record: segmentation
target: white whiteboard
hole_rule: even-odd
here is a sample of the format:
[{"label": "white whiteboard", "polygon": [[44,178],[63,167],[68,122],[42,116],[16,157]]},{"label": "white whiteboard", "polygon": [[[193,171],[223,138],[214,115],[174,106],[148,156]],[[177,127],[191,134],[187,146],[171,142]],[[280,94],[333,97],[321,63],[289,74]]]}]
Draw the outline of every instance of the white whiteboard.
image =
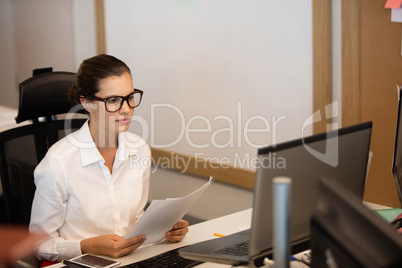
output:
[{"label": "white whiteboard", "polygon": [[144,0],[105,0],[106,47],[107,52],[125,61],[133,71],[134,86],[145,91],[143,102],[136,110],[136,122],[130,127],[132,131],[143,136],[151,146],[199,157],[206,157],[214,161],[228,162],[238,168],[254,169],[248,161],[255,157],[258,148],[311,134],[312,128],[302,129],[303,122],[312,114],[312,4],[310,0]]}]

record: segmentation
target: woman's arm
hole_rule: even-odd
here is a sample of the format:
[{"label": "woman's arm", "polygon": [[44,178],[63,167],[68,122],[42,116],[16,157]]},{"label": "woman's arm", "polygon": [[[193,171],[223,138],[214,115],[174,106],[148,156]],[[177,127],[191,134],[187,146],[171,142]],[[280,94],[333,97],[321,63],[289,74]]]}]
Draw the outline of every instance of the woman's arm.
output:
[{"label": "woman's arm", "polygon": [[64,168],[60,161],[54,160],[51,156],[47,155],[37,167],[34,173],[36,189],[32,205],[30,225],[29,227],[30,231],[41,231],[48,235],[48,239],[39,245],[38,252],[38,258],[55,261],[76,256],[81,254],[80,244],[80,240],[66,240],[59,236],[58,230],[64,223],[66,212],[66,201],[68,197],[66,192],[66,188],[63,173]]}]

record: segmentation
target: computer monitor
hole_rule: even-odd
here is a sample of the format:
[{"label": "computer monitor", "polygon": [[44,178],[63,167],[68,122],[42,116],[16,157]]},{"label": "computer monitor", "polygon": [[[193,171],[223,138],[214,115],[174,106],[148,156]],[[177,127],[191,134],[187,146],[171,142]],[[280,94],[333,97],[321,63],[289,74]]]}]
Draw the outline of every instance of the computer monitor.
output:
[{"label": "computer monitor", "polygon": [[393,158],[392,171],[395,181],[399,199],[400,201],[400,205],[402,208],[402,128],[402,108],[401,97],[402,89],[398,90],[398,107],[397,122],[395,139],[394,154]]},{"label": "computer monitor", "polygon": [[380,267],[386,268],[393,267],[402,267],[402,238],[393,227],[373,212],[363,205],[361,200],[352,194],[335,180],[328,178],[323,178],[320,182],[319,195],[311,221],[311,245],[312,267],[328,268],[357,267],[355,268]]},{"label": "computer monitor", "polygon": [[272,216],[265,216],[263,212],[270,215],[273,205],[272,194],[272,181],[275,177],[286,176],[292,179],[290,214],[290,235],[293,253],[309,247],[310,229],[310,219],[317,201],[319,181],[321,177],[329,177],[336,178],[339,183],[351,191],[357,197],[362,201],[363,197],[369,156],[372,126],[371,121],[339,129],[260,149],[258,153],[260,157],[260,165],[256,175],[259,182],[255,190],[254,198],[259,197],[258,203],[255,199],[253,209],[261,213],[253,213],[253,225],[264,226],[263,234],[251,229],[251,239],[259,240],[261,244],[256,248],[268,247],[270,242],[260,237],[272,237]]},{"label": "computer monitor", "polygon": [[[368,162],[372,125],[371,121],[356,125],[335,130],[263,148],[258,150],[258,164],[254,194],[252,220],[250,229],[223,237],[194,244],[180,250],[180,255],[186,258],[202,261],[215,262],[230,264],[249,263],[260,264],[263,258],[272,253],[273,246],[274,202],[272,195],[274,177],[291,177],[290,204],[290,239],[292,252],[299,252],[310,247],[310,221],[318,196],[318,185],[321,177],[331,177],[335,178],[358,198],[362,201],[363,196]],[[237,244],[248,244],[248,254],[243,256],[223,253],[223,248],[230,248]]]}]

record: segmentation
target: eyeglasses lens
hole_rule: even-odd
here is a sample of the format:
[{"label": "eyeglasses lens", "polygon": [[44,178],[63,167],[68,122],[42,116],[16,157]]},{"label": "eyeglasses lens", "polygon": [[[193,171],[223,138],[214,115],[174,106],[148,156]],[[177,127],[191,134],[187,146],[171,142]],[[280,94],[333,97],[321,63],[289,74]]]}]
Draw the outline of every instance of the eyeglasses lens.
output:
[{"label": "eyeglasses lens", "polygon": [[129,106],[133,108],[139,106],[141,102],[142,96],[140,92],[135,92],[134,94],[128,97],[128,102]]},{"label": "eyeglasses lens", "polygon": [[126,97],[128,98],[117,97],[108,99],[105,103],[106,105],[106,109],[110,112],[115,112],[119,110],[123,105],[123,101],[126,99],[128,104],[131,108],[135,108],[136,107],[140,104],[142,95],[138,92],[136,92],[133,94]]}]

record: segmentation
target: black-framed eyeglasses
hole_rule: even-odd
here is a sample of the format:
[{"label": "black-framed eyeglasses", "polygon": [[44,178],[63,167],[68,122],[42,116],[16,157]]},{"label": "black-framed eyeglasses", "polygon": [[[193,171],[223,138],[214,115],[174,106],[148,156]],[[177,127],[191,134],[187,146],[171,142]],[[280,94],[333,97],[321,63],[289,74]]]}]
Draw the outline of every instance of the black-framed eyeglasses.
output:
[{"label": "black-framed eyeglasses", "polygon": [[134,89],[134,92],[126,96],[114,96],[106,98],[102,98],[94,96],[87,98],[93,100],[100,101],[104,102],[105,106],[105,109],[109,112],[116,112],[120,110],[122,108],[124,101],[127,101],[128,106],[132,108],[134,108],[140,105],[142,99],[143,91],[139,89]]}]

